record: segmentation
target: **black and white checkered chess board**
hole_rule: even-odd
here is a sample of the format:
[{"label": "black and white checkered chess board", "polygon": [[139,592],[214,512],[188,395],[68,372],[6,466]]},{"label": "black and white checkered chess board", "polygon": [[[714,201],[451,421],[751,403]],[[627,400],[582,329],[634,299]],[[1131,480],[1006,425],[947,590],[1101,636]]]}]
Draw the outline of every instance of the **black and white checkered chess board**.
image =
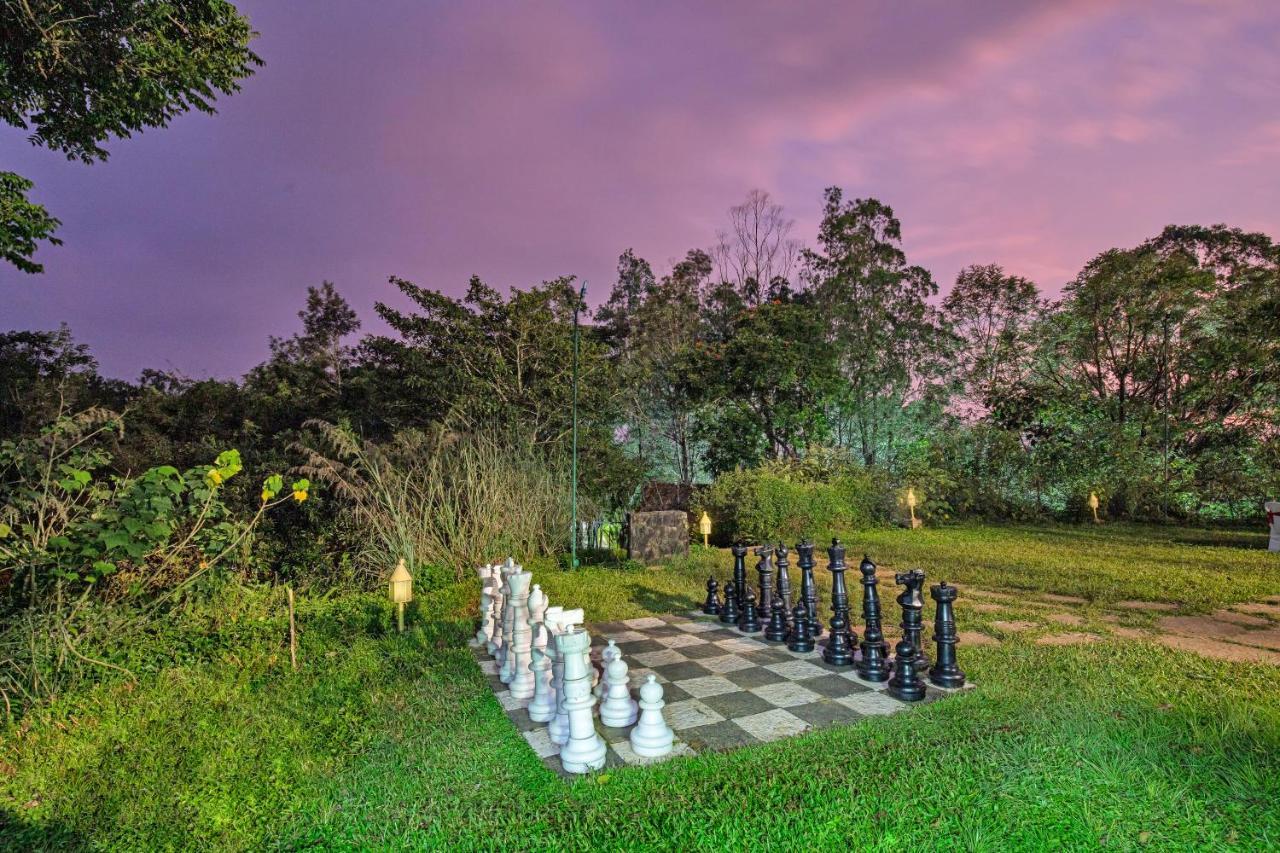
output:
[{"label": "black and white checkered chess board", "polygon": [[[746,635],[713,617],[700,614],[647,617],[585,626],[592,638],[592,657],[599,669],[600,652],[612,638],[628,663],[633,691],[653,672],[664,686],[665,718],[677,737],[673,755],[690,755],[709,750],[725,750],[768,742],[817,728],[853,723],[867,717],[888,715],[956,692],[929,685],[922,703],[904,703],[886,695],[886,684],[863,681],[856,676],[852,666],[834,667],[821,660],[823,636],[813,653],[791,653],[784,644],[765,642],[760,634]],[[473,651],[508,716],[546,765],[561,773],[557,750],[547,735],[546,725],[531,721],[525,709],[527,701],[515,700],[497,677],[497,664],[479,647]],[[597,729],[608,745],[606,767],[647,763],[629,749],[628,729],[610,729],[596,719]]]}]

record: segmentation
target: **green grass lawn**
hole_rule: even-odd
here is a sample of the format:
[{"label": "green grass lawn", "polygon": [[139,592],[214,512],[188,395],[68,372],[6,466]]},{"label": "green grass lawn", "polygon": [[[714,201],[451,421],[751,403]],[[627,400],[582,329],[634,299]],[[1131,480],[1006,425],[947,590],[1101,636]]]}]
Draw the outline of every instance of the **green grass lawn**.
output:
[{"label": "green grass lawn", "polygon": [[[545,769],[508,722],[466,649],[475,590],[464,588],[423,598],[406,635],[388,632],[390,610],[375,595],[303,602],[302,669],[292,673],[278,643],[228,651],[209,663],[165,669],[130,689],[115,683],[69,698],[4,733],[0,762],[0,848],[160,848],[763,849],[862,847],[877,849],[1275,849],[1280,843],[1280,669],[1210,661],[1140,641],[1113,639],[1087,646],[1051,648],[1012,634],[998,647],[961,647],[961,662],[979,689],[896,715],[743,751],[674,760],[655,767],[618,769],[567,784]],[[849,537],[850,555],[865,549],[887,566],[921,565],[936,580],[1079,595],[1101,603],[1128,598],[1177,601],[1191,610],[1280,593],[1280,560],[1257,550],[1261,537],[1129,527],[1111,528],[954,528],[926,531],[878,531]],[[590,619],[605,620],[694,607],[710,564],[723,576],[729,566],[722,553],[696,554],[668,568],[643,570],[540,571],[536,578],[555,602],[585,606]]]}]

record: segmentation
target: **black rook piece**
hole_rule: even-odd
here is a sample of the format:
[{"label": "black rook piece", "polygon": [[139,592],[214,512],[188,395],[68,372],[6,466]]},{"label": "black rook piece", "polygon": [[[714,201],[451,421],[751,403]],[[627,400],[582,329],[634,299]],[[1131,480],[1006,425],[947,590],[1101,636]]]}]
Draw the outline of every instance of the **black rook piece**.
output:
[{"label": "black rook piece", "polygon": [[735,592],[735,612],[741,612],[744,602],[743,597],[746,587],[746,573],[745,560],[747,553],[747,547],[739,540],[733,544],[731,551],[734,558],[733,581]]},{"label": "black rook piece", "polygon": [[904,638],[895,647],[896,654],[893,678],[889,679],[887,692],[894,698],[909,702],[922,700],[925,696],[925,684],[917,674],[914,661],[915,651],[910,642]]},{"label": "black rook piece", "polygon": [[762,629],[758,617],[754,593],[748,588],[744,593],[744,608],[737,628],[744,633],[757,633]]},{"label": "black rook piece", "polygon": [[829,569],[833,576],[832,615],[829,638],[823,652],[824,661],[832,665],[848,665],[853,663],[852,632],[849,626],[849,613],[848,596],[844,577],[845,567],[844,559],[845,551],[838,539],[832,539],[832,546],[828,549]]},{"label": "black rook piece", "polygon": [[804,604],[812,636],[816,638],[822,634],[822,627],[818,618],[817,599],[817,591],[814,576],[814,544],[806,539],[797,544],[796,549],[798,556],[798,565],[801,570],[800,602]]},{"label": "black rook piece", "polygon": [[949,688],[959,688],[965,684],[965,674],[959,669],[956,659],[956,647],[958,640],[953,604],[957,597],[957,589],[944,583],[931,587],[931,596],[937,603],[934,630],[934,638],[936,642],[936,661],[928,672],[930,682],[940,687]]},{"label": "black rook piece", "polygon": [[718,583],[713,577],[709,577],[706,584],[707,596],[702,609],[703,613],[710,615],[716,615],[720,613],[721,608],[718,596]]},{"label": "black rook piece", "polygon": [[770,618],[773,583],[772,547],[767,544],[763,544],[754,551],[759,560],[756,567],[759,579],[759,598],[758,602],[761,616],[766,619]]},{"label": "black rook piece", "polygon": [[789,574],[789,563],[787,546],[780,542],[775,548],[776,558],[777,576],[776,597],[781,600],[784,618],[789,631],[792,625],[792,611],[791,588]]},{"label": "black rook piece", "polygon": [[784,642],[787,638],[787,627],[781,598],[775,597],[772,601],[769,621],[764,633],[764,639],[773,642]]},{"label": "black rook piece", "polygon": [[737,598],[735,582],[731,581],[726,584],[725,591],[725,599],[720,614],[720,622],[730,624],[734,624],[738,621],[739,613],[737,605]]},{"label": "black rook piece", "polygon": [[863,640],[860,647],[862,654],[857,667],[858,675],[865,680],[879,682],[885,681],[889,676],[887,661],[887,645],[884,639],[881,626],[881,609],[879,600],[875,565],[865,554],[860,566],[863,590],[863,615],[866,628]]},{"label": "black rook piece", "polygon": [[793,652],[812,652],[815,646],[805,606],[801,603],[797,603],[792,612],[792,627],[787,644],[788,649]]},{"label": "black rook piece", "polygon": [[905,587],[903,591],[896,599],[902,609],[902,620],[901,625],[903,638],[907,639],[915,649],[915,665],[918,670],[928,667],[930,662],[923,649],[922,634],[923,623],[922,618],[923,604],[922,591],[926,573],[919,569],[913,569],[908,572],[895,574],[896,583]]}]

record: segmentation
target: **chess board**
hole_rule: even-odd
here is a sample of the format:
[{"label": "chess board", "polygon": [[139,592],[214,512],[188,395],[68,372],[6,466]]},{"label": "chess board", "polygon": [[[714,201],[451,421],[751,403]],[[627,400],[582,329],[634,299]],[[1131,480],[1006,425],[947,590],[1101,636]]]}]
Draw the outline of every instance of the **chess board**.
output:
[{"label": "chess board", "polygon": [[[665,615],[586,625],[592,639],[592,659],[599,670],[600,652],[612,638],[628,663],[633,694],[652,672],[664,686],[665,716],[677,739],[672,756],[731,749],[763,743],[829,726],[851,724],[868,717],[890,715],[958,692],[928,685],[924,701],[906,704],[887,695],[886,684],[859,680],[852,666],[834,667],[821,659],[825,633],[812,653],[793,653],[784,644],[766,642],[760,634],[748,635],[699,612],[687,615]],[[545,765],[563,775],[555,746],[548,738],[546,724],[531,722],[525,709],[528,700],[515,700],[497,677],[497,663],[480,648],[473,647],[474,654],[507,715]],[[596,728],[608,745],[606,768],[649,762],[630,751],[629,730],[604,727],[596,717]]]}]

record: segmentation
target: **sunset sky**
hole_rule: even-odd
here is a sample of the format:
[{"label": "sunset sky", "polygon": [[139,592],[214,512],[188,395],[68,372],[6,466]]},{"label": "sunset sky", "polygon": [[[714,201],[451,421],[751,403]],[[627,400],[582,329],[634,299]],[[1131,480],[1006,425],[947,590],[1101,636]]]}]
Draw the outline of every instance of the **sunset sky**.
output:
[{"label": "sunset sky", "polygon": [[42,277],[0,267],[0,329],[70,327],[96,351],[107,374],[133,379],[143,366],[177,370],[194,377],[239,375],[266,356],[268,335],[292,334],[307,286],[332,279],[375,331],[374,301],[395,299],[390,274],[457,295],[473,273],[504,289],[570,273],[587,279],[593,304],[608,296],[618,255],[630,246],[662,272],[690,247],[709,247],[729,208],[754,187],[769,190],[797,221],[796,236],[812,241],[825,185],[890,203],[902,222],[908,258],[931,269],[944,292],[965,264],[999,263],[1055,294],[1099,250],[1135,244],[1171,223],[1224,223],[1280,235],[1280,2],[557,3],[237,2],[261,34],[254,47],[267,64],[212,116],[184,116],[170,127],[111,144],[111,160],[88,167],[28,145],[22,131],[0,127],[0,165],[36,180],[35,198],[63,221],[64,247],[41,248]]}]

